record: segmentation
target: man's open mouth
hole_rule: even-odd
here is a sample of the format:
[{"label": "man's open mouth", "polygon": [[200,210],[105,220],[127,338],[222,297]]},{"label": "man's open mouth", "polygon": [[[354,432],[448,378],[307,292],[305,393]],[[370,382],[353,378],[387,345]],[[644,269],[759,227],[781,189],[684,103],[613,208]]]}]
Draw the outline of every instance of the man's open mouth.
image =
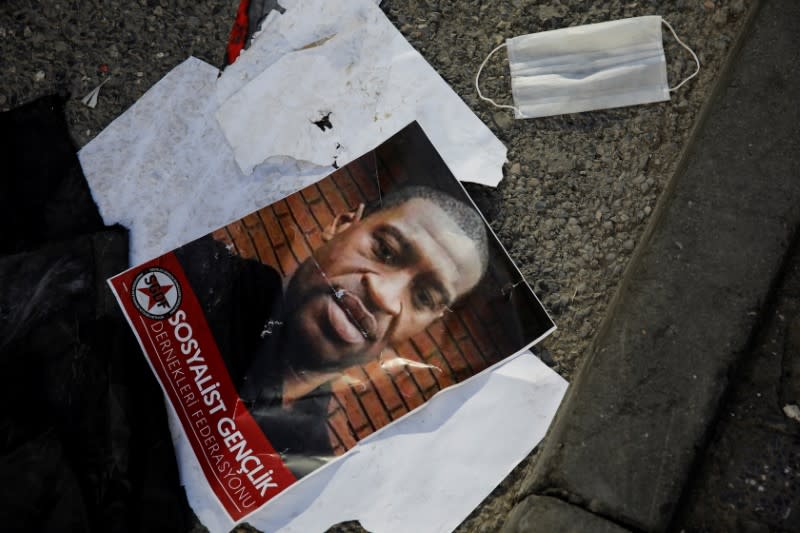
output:
[{"label": "man's open mouth", "polygon": [[374,315],[370,313],[359,297],[343,289],[337,289],[329,301],[327,313],[330,324],[333,330],[340,339],[349,344],[358,344],[376,339],[377,323]]}]

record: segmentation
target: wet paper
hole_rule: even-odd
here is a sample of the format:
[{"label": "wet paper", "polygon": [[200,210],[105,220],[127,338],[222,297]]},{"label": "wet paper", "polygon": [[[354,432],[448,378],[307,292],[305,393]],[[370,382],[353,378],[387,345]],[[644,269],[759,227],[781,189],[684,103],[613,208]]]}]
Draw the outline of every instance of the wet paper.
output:
[{"label": "wet paper", "polygon": [[[470,471],[451,475],[478,479],[482,488],[446,500],[446,470],[426,467],[433,456],[460,451],[437,450],[437,442],[449,440],[443,432],[488,451],[502,445],[517,460],[541,438],[563,394],[565,382],[532,357],[519,359],[526,371],[516,372],[511,360],[555,329],[551,320],[465,192],[416,122],[384,143],[320,181],[168,253],[108,280],[167,398],[183,483],[197,516],[212,531],[223,531],[242,520],[267,530],[311,530],[356,517],[389,531],[394,527],[370,514],[395,497],[412,462],[438,482],[439,500],[422,489],[415,496],[451,506],[439,513],[417,500],[421,516],[445,524],[462,519],[515,464],[515,459],[472,459]],[[538,416],[523,441],[503,437],[513,417],[524,408]],[[507,426],[484,435],[491,416]],[[344,483],[351,490],[326,492]],[[371,499],[358,498],[360,491],[369,491]],[[504,365],[490,374],[483,370]],[[461,451],[476,454],[475,446]]]}]

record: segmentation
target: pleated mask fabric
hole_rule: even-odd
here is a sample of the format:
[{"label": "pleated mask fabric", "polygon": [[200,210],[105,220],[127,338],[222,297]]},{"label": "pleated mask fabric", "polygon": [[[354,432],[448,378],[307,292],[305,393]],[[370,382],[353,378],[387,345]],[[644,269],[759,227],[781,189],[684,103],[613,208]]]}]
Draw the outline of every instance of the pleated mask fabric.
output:
[{"label": "pleated mask fabric", "polygon": [[506,41],[510,66],[512,92],[518,118],[530,118],[642,104],[670,100],[661,30],[661,16],[643,16],[633,18],[555,30],[515,37]]},{"label": "pleated mask fabric", "polygon": [[[694,51],[679,38],[670,24],[659,16],[643,16],[632,18],[554,30],[510,38],[493,49],[482,62],[475,77],[475,87],[479,98],[498,108],[513,110],[516,118],[533,118],[650,103],[669,100],[669,93],[677,90],[699,73],[700,63]],[[496,51],[507,48],[514,105],[500,104],[482,94],[479,82],[481,72]],[[665,57],[662,42],[661,24],[669,29],[679,45],[690,53],[696,65],[695,71],[674,87],[668,85]]]}]

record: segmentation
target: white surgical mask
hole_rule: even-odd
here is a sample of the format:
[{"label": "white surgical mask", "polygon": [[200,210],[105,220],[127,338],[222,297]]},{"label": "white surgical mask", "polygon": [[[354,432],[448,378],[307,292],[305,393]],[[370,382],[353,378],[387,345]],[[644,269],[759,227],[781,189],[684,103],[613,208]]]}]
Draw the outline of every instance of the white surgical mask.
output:
[{"label": "white surgical mask", "polygon": [[[669,92],[675,90],[699,73],[700,63],[694,52],[679,39],[670,25],[659,16],[643,16],[635,18],[567,28],[514,37],[492,50],[479,68],[475,83],[480,98],[498,107],[514,110],[516,118],[531,118],[642,104],[670,100]],[[490,57],[504,45],[508,50],[514,106],[498,104],[481,93],[478,82],[481,71]],[[697,65],[695,72],[674,88],[668,85],[661,31],[662,22],[670,29],[678,42],[691,53]]]}]

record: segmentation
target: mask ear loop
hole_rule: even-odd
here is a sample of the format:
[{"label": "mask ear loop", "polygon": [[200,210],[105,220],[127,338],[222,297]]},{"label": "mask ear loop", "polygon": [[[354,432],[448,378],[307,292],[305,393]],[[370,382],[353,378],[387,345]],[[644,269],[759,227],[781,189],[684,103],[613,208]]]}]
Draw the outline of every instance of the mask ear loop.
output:
[{"label": "mask ear loop", "polygon": [[695,77],[696,77],[700,70],[700,63],[698,58],[694,51],[682,41],[677,35],[674,29],[667,21],[662,18],[661,21],[672,33],[677,42],[691,54],[696,64],[696,68],[695,72],[690,75],[678,84],[677,86],[669,88],[670,93],[678,89],[690,80]]},{"label": "mask ear loop", "polygon": [[489,103],[498,108],[507,109],[511,109],[520,116],[525,117],[517,107],[511,105],[499,104],[490,98],[484,96],[481,91],[479,85],[479,78],[482,71],[490,58],[501,48],[506,47],[505,41],[493,49],[482,62],[475,77],[475,88],[480,99]]}]

